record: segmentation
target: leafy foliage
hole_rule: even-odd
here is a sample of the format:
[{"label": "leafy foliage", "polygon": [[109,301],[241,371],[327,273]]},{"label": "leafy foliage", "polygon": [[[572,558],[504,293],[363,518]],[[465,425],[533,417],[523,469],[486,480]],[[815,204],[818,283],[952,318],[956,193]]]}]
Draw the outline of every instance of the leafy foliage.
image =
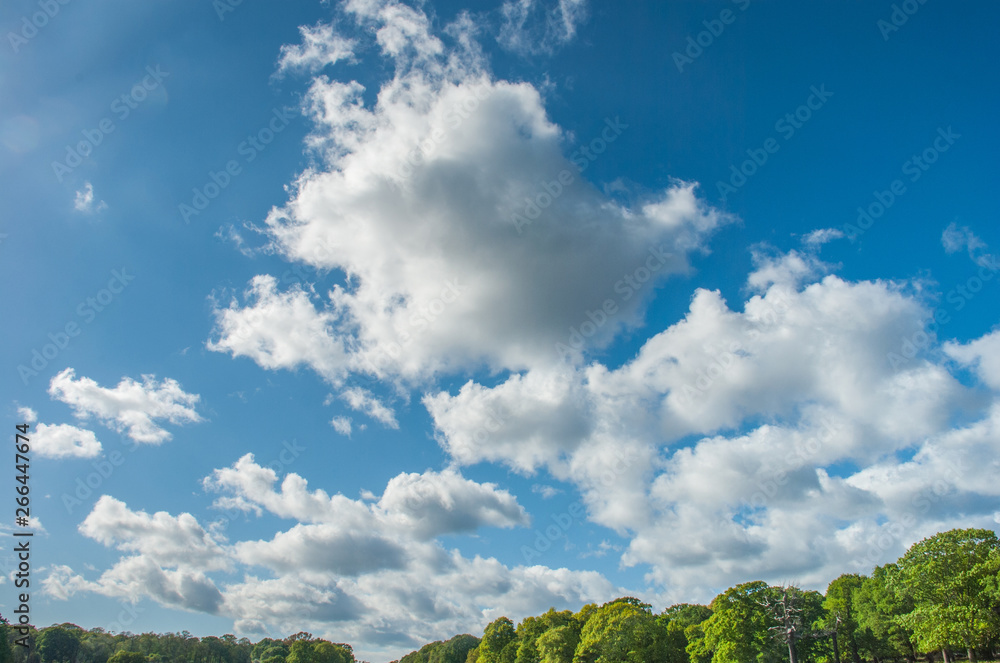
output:
[{"label": "leafy foliage", "polygon": [[999,545],[995,532],[984,529],[964,529],[940,533],[914,544],[898,562],[900,579],[915,603],[913,609],[898,618],[901,623],[912,630],[921,649],[928,650],[955,647],[967,649],[972,659],[974,650],[983,646],[1000,627],[997,596],[989,590],[997,577]]}]

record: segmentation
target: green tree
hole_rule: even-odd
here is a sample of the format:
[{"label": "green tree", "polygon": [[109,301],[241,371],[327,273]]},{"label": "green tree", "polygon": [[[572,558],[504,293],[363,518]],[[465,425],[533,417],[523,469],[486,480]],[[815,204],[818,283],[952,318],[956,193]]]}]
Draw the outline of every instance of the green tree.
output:
[{"label": "green tree", "polygon": [[4,618],[0,617],[0,663],[12,663],[13,657],[9,635],[9,628],[7,620]]},{"label": "green tree", "polygon": [[431,652],[443,643],[440,641],[436,641],[424,645],[418,650],[409,653],[400,658],[397,663],[428,663]]},{"label": "green tree", "polygon": [[862,585],[852,593],[853,612],[858,626],[855,635],[860,652],[872,659],[897,658],[901,657],[912,663],[916,658],[912,632],[898,619],[912,610],[914,605],[912,598],[900,581],[898,567],[891,563],[874,568],[871,576],[864,578]]},{"label": "green tree", "polygon": [[704,628],[705,622],[696,624],[692,624],[684,629],[684,638],[687,643],[685,648],[685,652],[690,663],[711,663],[715,653],[710,649],[706,640]]},{"label": "green tree", "polygon": [[578,635],[580,627],[571,611],[556,611],[551,607],[545,614],[535,617],[527,617],[517,627],[516,632],[518,640],[516,663],[539,663],[541,657],[537,647],[537,641],[539,637],[551,629],[572,624]]},{"label": "green tree", "polygon": [[537,641],[537,647],[540,658],[540,663],[572,663],[580,638],[580,629],[578,623],[558,626],[547,631],[540,636]]},{"label": "green tree", "polygon": [[140,652],[120,650],[111,655],[108,660],[108,663],[147,663],[147,657]]},{"label": "green tree", "polygon": [[312,645],[313,654],[312,663],[354,663],[354,659],[353,652],[349,649],[341,644],[335,644],[325,640],[320,639],[313,642]]},{"label": "green tree", "polygon": [[291,642],[289,649],[289,653],[286,658],[286,663],[319,663],[315,658],[312,643],[308,640],[302,639],[298,639]]},{"label": "green tree", "polygon": [[512,621],[506,617],[500,617],[486,627],[482,640],[478,648],[479,652],[478,663],[514,663],[516,658],[518,642],[516,632]]},{"label": "green tree", "polygon": [[[688,663],[690,659],[687,649],[689,642],[686,632],[689,627],[700,624],[712,615],[711,609],[704,605],[688,604],[676,604],[668,608],[657,617],[657,623],[663,629],[666,642],[666,660],[670,663]],[[698,630],[698,636],[704,638],[704,633]]]},{"label": "green tree", "polygon": [[269,638],[262,638],[253,648],[251,652],[251,657],[253,661],[258,661],[262,662],[269,659],[279,658],[278,663],[284,663],[289,651],[288,646],[282,641]]},{"label": "green tree", "polygon": [[464,634],[455,636],[449,640],[442,643],[429,654],[428,663],[465,663],[468,656],[469,652],[477,647],[479,643],[479,639],[469,634]]},{"label": "green tree", "polygon": [[76,663],[76,656],[80,649],[80,643],[79,626],[76,630],[57,626],[52,626],[41,631],[36,640],[37,651],[43,663]]},{"label": "green tree", "polygon": [[927,651],[941,649],[947,662],[947,650],[952,647],[966,649],[969,661],[975,663],[977,648],[983,647],[1000,626],[997,609],[998,604],[989,590],[991,580],[996,578],[996,563],[999,545],[995,531],[984,529],[954,529],[927,538],[913,545],[897,562],[902,580],[914,600],[914,609],[898,619],[912,629],[921,649]]},{"label": "green tree", "polygon": [[845,647],[850,654],[853,663],[861,663],[856,634],[859,628],[854,609],[854,596],[864,583],[866,578],[857,574],[843,574],[831,582],[828,586],[823,603],[826,613],[820,621],[820,627],[832,633],[835,663],[841,663],[840,647]]},{"label": "green tree", "polygon": [[770,606],[773,601],[781,599],[778,593],[762,581],[753,581],[732,587],[716,597],[711,604],[713,615],[700,625],[705,638],[692,640],[688,649],[692,661],[704,661],[707,652],[712,652],[712,663],[749,663],[753,661],[764,662],[782,658],[780,648],[769,629],[776,624]]},{"label": "green tree", "polygon": [[590,615],[580,634],[580,639],[574,658],[574,663],[666,663],[666,642],[665,631],[657,624],[649,605],[629,597],[604,604]]}]

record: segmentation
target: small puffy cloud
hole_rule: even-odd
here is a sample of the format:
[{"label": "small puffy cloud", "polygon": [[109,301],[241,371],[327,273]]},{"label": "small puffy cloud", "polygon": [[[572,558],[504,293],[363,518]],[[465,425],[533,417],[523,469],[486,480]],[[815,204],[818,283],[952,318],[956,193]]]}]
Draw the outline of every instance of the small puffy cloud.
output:
[{"label": "small puffy cloud", "polygon": [[353,61],[355,41],[345,38],[334,32],[333,25],[319,22],[314,26],[300,26],[302,41],[299,45],[282,45],[278,65],[278,72],[295,71],[303,71],[314,73],[328,66],[343,60]]},{"label": "small puffy cloud", "polygon": [[94,380],[84,377],[76,378],[74,369],[68,367],[52,378],[48,392],[52,398],[71,405],[77,417],[84,419],[94,416],[107,426],[126,435],[137,443],[158,444],[172,438],[171,434],[155,422],[163,419],[174,424],[195,423],[203,420],[193,408],[200,398],[197,394],[185,393],[176,380],[166,379],[158,383],[153,376],[145,375],[142,384],[126,377],[114,388],[102,388]]},{"label": "small puffy cloud", "polygon": [[32,449],[41,456],[51,458],[65,458],[69,457],[86,458],[92,458],[98,456],[103,449],[94,432],[67,424],[49,425],[43,423],[38,424],[32,436]]},{"label": "small puffy cloud", "polygon": [[305,364],[331,382],[338,383],[345,374],[347,359],[343,341],[335,336],[333,330],[337,324],[337,317],[333,312],[317,311],[310,300],[309,294],[298,285],[283,293],[278,292],[276,279],[271,276],[257,276],[252,281],[246,295],[248,305],[240,307],[235,299],[225,308],[215,308],[216,330],[220,337],[219,341],[208,341],[208,350],[230,353],[233,357],[246,356],[265,369],[293,369]]},{"label": "small puffy cloud", "polygon": [[1000,391],[1000,330],[996,330],[966,344],[951,342],[944,344],[944,351],[953,359],[962,365],[974,368],[982,382],[995,390]]},{"label": "small puffy cloud", "polygon": [[214,503],[218,508],[236,508],[246,511],[253,511],[260,515],[264,509],[281,517],[310,522],[329,522],[339,514],[342,519],[351,516],[357,511],[350,508],[353,501],[339,495],[331,497],[322,490],[308,493],[306,481],[294,473],[287,475],[278,490],[274,489],[278,478],[274,469],[261,466],[255,462],[253,454],[247,453],[229,468],[217,469],[202,481],[206,489],[225,494]]},{"label": "small puffy cloud", "polygon": [[25,406],[20,406],[17,410],[20,420],[28,424],[34,424],[37,420],[37,415],[36,411],[29,407]]},{"label": "small puffy cloud", "polygon": [[352,430],[352,421],[350,417],[338,416],[331,419],[330,424],[339,434],[350,437]]},{"label": "small puffy cloud", "polygon": [[563,492],[563,491],[550,485],[544,484],[533,484],[531,488],[532,492],[539,494],[545,499],[549,499]]},{"label": "small puffy cloud", "polygon": [[83,213],[91,213],[95,211],[101,211],[107,208],[107,204],[102,200],[95,205],[95,198],[93,186],[90,182],[86,182],[84,187],[75,193],[74,204],[74,209]]},{"label": "small puffy cloud", "polygon": [[[811,252],[802,253],[794,250],[783,254],[776,254],[764,246],[759,246],[753,251],[752,256],[755,268],[748,278],[747,285],[756,292],[763,292],[775,285],[796,288],[804,282],[812,280],[818,275],[824,273],[828,267]],[[809,248],[815,248],[817,244],[811,244]]]},{"label": "small puffy cloud", "polygon": [[340,398],[348,404],[352,409],[362,412],[379,421],[389,428],[395,429],[399,427],[394,412],[367,390],[359,387],[353,387],[341,393]]},{"label": "small puffy cloud", "polygon": [[821,246],[837,239],[843,238],[844,234],[841,230],[833,228],[816,229],[808,234],[802,239],[803,244],[812,247]]}]

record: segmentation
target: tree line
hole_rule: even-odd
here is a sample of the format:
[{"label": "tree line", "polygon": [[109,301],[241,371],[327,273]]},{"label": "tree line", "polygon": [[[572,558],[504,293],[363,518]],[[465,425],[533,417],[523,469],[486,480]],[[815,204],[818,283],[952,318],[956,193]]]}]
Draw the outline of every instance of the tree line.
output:
[{"label": "tree line", "polygon": [[14,645],[12,637],[13,629],[6,624],[0,624],[0,663],[356,663],[351,644],[335,643],[300,632],[281,640],[265,638],[255,643],[244,637],[238,639],[233,635],[194,637],[188,632],[159,634],[155,633],[134,634],[129,632],[111,634],[100,628],[86,630],[74,624],[65,623],[39,629],[30,628],[27,647]]},{"label": "tree line", "polygon": [[[709,605],[677,604],[656,615],[649,604],[628,596],[601,605],[587,604],[578,612],[553,610],[523,620],[516,626],[505,616],[490,623],[476,646],[471,635],[457,636],[468,650],[464,663],[836,663],[940,661],[950,663],[960,656],[972,663],[986,659],[995,660],[1000,652],[1000,548],[995,531],[984,529],[954,529],[919,541],[894,563],[876,567],[870,575],[844,574],[832,581],[824,593],[755,581],[739,584],[719,594]],[[400,659],[397,663],[462,663],[454,640],[433,643]]]},{"label": "tree line", "polygon": [[[910,547],[896,562],[875,567],[870,575],[844,574],[830,582],[825,593],[756,581],[739,584],[717,595],[709,605],[674,604],[656,615],[649,604],[628,596],[599,605],[585,604],[578,612],[550,610],[541,615],[528,617],[516,625],[504,616],[487,625],[481,638],[466,634],[428,644],[392,663],[828,663],[953,662],[959,657],[975,663],[1000,657],[1000,544],[994,531],[986,529],[955,529],[926,538]],[[29,648],[13,645],[12,628],[0,622],[0,663],[357,663],[350,644],[329,642],[302,631],[282,640],[264,638],[256,643],[230,635],[196,638],[188,633],[108,633],[99,627],[88,631],[70,623],[29,630]]]}]

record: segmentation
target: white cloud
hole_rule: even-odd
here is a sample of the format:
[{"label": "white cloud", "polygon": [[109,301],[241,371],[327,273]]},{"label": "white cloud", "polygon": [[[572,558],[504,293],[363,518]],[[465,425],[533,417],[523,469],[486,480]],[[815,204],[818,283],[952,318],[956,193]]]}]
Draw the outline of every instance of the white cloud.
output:
[{"label": "white cloud", "polygon": [[480,484],[464,478],[452,470],[439,473],[429,470],[421,474],[401,474],[390,480],[377,504],[371,505],[337,494],[332,496],[321,490],[309,491],[306,480],[294,472],[286,475],[276,490],[277,476],[273,470],[258,465],[251,454],[246,454],[230,467],[216,470],[204,482],[205,488],[225,494],[216,504],[220,507],[235,507],[260,514],[263,509],[285,518],[293,518],[302,522],[335,524],[344,532],[381,532],[394,539],[404,535],[407,539],[426,540],[443,534],[471,531],[484,526],[510,527],[528,524],[527,515],[512,495],[492,484]]},{"label": "white cloud", "polygon": [[38,424],[32,437],[32,450],[42,457],[55,458],[75,457],[80,458],[92,458],[98,456],[103,449],[94,432],[67,424],[49,425],[43,423]]},{"label": "white cloud", "polygon": [[974,368],[981,381],[996,391],[1000,391],[1000,329],[965,344],[952,342],[946,343],[943,348],[946,354],[962,365]]},{"label": "white cloud", "polygon": [[841,230],[833,228],[816,229],[808,234],[802,240],[805,245],[812,247],[819,246],[844,237],[844,233]]},{"label": "white cloud", "polygon": [[102,200],[95,205],[95,198],[93,186],[90,182],[86,182],[84,188],[76,192],[74,200],[74,209],[83,213],[90,213],[107,209],[107,204]]},{"label": "white cloud", "polygon": [[230,242],[244,257],[254,257],[257,252],[248,246],[246,241],[240,231],[236,229],[235,224],[230,224],[220,227],[213,236],[225,242]]},{"label": "white cloud", "polygon": [[997,261],[996,257],[986,253],[987,245],[966,226],[959,226],[953,221],[942,233],[941,241],[946,253],[950,254],[965,250],[971,260],[981,267],[997,271]]},{"label": "white cloud", "polygon": [[95,504],[91,512],[78,528],[82,534],[103,544],[131,554],[123,557],[94,581],[88,580],[65,565],[55,565],[43,581],[45,593],[62,601],[77,593],[93,593],[137,602],[147,596],[165,606],[212,614],[218,614],[223,601],[222,594],[206,572],[230,570],[233,565],[231,553],[223,544],[201,526],[191,514],[184,513],[174,516],[166,512],[149,513],[130,510],[126,504],[105,494]]},{"label": "white cloud", "polygon": [[163,566],[189,567],[204,570],[225,570],[231,566],[228,556],[219,542],[208,532],[202,528],[191,514],[185,513],[175,516],[162,511],[149,516],[146,512],[130,510],[125,503],[104,494],[95,504],[91,512],[79,527],[81,533],[107,546],[114,546],[120,550],[138,553]]},{"label": "white cloud", "polygon": [[954,221],[942,232],[941,242],[946,251],[950,254],[965,250],[971,253],[978,249],[986,248],[986,245],[966,226],[959,227]]},{"label": "white cloud", "polygon": [[472,532],[483,526],[505,527],[528,526],[529,518],[514,496],[491,483],[478,483],[465,478],[453,471],[437,472],[428,471],[421,474],[411,473],[398,475],[389,481],[378,505],[393,528],[402,529],[418,539],[430,539],[446,533]]},{"label": "white cloud", "polygon": [[499,43],[506,48],[523,55],[546,53],[550,54],[572,40],[575,36],[578,28],[587,18],[587,0],[559,0],[546,2],[545,0],[505,0],[501,8],[502,23],[497,38]]},{"label": "white cloud", "polygon": [[113,389],[101,387],[92,379],[84,377],[76,379],[74,369],[68,367],[52,378],[48,392],[52,398],[71,405],[77,417],[84,419],[94,415],[105,425],[125,434],[137,443],[159,444],[172,438],[171,434],[156,423],[155,420],[165,420],[174,424],[195,423],[203,420],[193,408],[200,396],[184,392],[177,381],[169,378],[158,383],[153,376],[145,375],[142,384],[126,377]]},{"label": "white cloud", "polygon": [[146,555],[123,558],[95,581],[88,581],[65,565],[56,565],[42,582],[46,594],[55,598],[64,600],[79,592],[90,592],[114,598],[121,598],[136,602],[148,596],[164,606],[217,615],[224,598],[217,588],[203,573],[180,569],[164,569]]},{"label": "white cloud", "polygon": [[352,421],[350,417],[338,416],[331,419],[330,424],[339,434],[350,437],[352,430]]},{"label": "white cloud", "polygon": [[[587,340],[588,348],[602,348],[622,329],[638,325],[654,290],[670,275],[688,271],[687,254],[704,249],[704,238],[729,218],[698,200],[693,183],[675,182],[630,210],[613,201],[585,178],[590,161],[574,152],[566,134],[547,117],[539,91],[528,84],[492,80],[465,18],[446,29],[460,36],[454,49],[445,49],[421,12],[395,2],[358,2],[346,3],[347,14],[375,31],[378,45],[395,66],[393,78],[382,86],[373,105],[365,105],[361,84],[315,77],[304,106],[316,126],[308,142],[322,162],[299,177],[288,203],[267,216],[267,230],[275,248],[289,260],[344,273],[348,280],[325,295],[310,296],[297,286],[281,293],[272,277],[256,276],[245,299],[216,310],[216,330],[208,348],[250,358],[265,368],[309,367],[336,386],[352,372],[391,380],[420,381],[439,373],[483,367],[518,370],[562,361],[556,344],[570,342],[571,329],[590,323],[588,316],[610,299],[613,311]],[[614,149],[613,140],[628,140],[628,119],[610,118],[584,141],[598,152]],[[563,3],[559,12],[576,18],[580,3]]]},{"label": "white cloud", "polygon": [[532,492],[538,493],[545,499],[549,499],[563,492],[562,490],[546,484],[534,484],[531,488]]},{"label": "white cloud", "polygon": [[341,393],[340,398],[348,404],[352,409],[362,412],[379,421],[389,428],[399,428],[398,423],[392,410],[386,406],[369,391],[359,387],[353,387]]},{"label": "white cloud", "polygon": [[248,357],[265,369],[293,369],[305,364],[331,382],[340,382],[345,372],[347,358],[342,339],[336,337],[333,329],[338,320],[333,312],[317,312],[308,295],[298,284],[284,294],[277,291],[277,279],[271,276],[257,276],[252,281],[246,296],[251,305],[241,308],[234,299],[227,308],[216,308],[215,315],[220,341],[207,343],[208,349]]},{"label": "white cloud", "polygon": [[[596,363],[584,368],[532,369],[489,388],[470,381],[455,394],[441,392],[424,397],[443,448],[457,463],[500,462],[527,474],[543,469],[581,490],[591,520],[631,539],[622,562],[650,566],[649,580],[672,591],[676,600],[711,599],[711,589],[757,576],[780,582],[783,574],[798,574],[805,582],[826,583],[865,550],[869,529],[850,526],[900,516],[882,492],[846,478],[893,460],[913,447],[934,448],[945,438],[955,411],[967,401],[967,392],[943,364],[916,357],[897,368],[888,358],[927,318],[930,312],[900,284],[875,281],[849,282],[833,275],[811,254],[756,256],[757,269],[747,278],[752,294],[740,310],[731,310],[718,292],[696,290],[686,317],[646,341],[634,359],[613,370]],[[947,346],[952,357],[972,364],[992,355],[992,335],[967,346]],[[986,443],[976,464],[969,462],[970,486],[979,486],[991,473]],[[942,504],[942,522],[966,512],[952,502]],[[922,472],[909,494],[934,484],[933,472]],[[968,498],[982,510],[992,492],[979,488]],[[985,362],[979,370],[986,383],[995,370]],[[901,546],[925,524],[896,539]]]},{"label": "white cloud", "polygon": [[20,420],[28,424],[34,424],[37,420],[37,415],[36,411],[29,407],[21,406],[17,410]]},{"label": "white cloud", "polygon": [[306,71],[313,74],[329,65],[333,65],[342,60],[353,61],[355,42],[336,34],[330,24],[318,23],[314,26],[300,26],[299,30],[302,36],[302,43],[295,45],[282,45],[278,65],[278,73],[290,70]]}]

